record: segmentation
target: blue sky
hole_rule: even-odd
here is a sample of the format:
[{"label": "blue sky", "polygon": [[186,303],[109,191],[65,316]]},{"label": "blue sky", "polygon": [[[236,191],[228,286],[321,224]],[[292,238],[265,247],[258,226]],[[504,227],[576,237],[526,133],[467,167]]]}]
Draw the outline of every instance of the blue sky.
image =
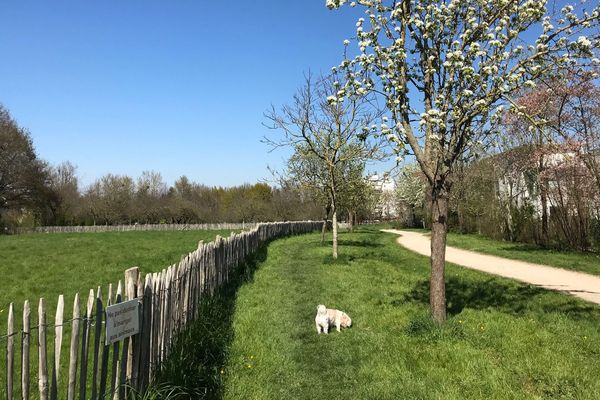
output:
[{"label": "blue sky", "polygon": [[337,11],[329,11],[322,0],[191,1],[37,1],[3,0],[0,4],[0,101],[20,124],[30,131],[39,156],[54,164],[68,160],[77,166],[82,183],[87,184],[108,172],[138,177],[143,170],[159,171],[170,185],[182,174],[203,184],[228,186],[268,178],[267,165],[280,168],[287,152],[268,153],[269,148],[260,142],[261,137],[271,132],[262,125],[264,112],[271,104],[280,105],[288,101],[303,82],[303,72],[327,72],[342,59],[343,40],[355,32],[356,10],[348,7]]}]

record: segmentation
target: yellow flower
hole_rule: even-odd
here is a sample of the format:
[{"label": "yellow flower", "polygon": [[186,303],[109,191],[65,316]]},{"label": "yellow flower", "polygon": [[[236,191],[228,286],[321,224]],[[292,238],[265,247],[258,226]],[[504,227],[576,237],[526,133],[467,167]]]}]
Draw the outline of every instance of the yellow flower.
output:
[{"label": "yellow flower", "polygon": [[253,359],[254,358],[253,354],[251,357],[250,355],[250,359]]},{"label": "yellow flower", "polygon": [[248,364],[247,367],[248,368],[252,368],[252,365]]},{"label": "yellow flower", "polygon": [[224,374],[224,370],[222,368],[220,371],[221,374]]}]

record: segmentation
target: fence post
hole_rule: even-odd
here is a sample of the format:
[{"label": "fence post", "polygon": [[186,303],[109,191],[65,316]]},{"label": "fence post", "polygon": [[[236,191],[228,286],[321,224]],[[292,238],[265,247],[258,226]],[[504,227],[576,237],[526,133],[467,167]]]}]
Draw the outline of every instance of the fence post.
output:
[{"label": "fence post", "polygon": [[92,400],[96,400],[98,397],[97,377],[98,373],[99,359],[99,355],[100,343],[102,331],[103,314],[102,297],[102,293],[101,288],[102,287],[98,286],[96,294],[96,306],[95,325],[94,346],[93,350],[92,381],[92,391],[91,396]]},{"label": "fence post", "polygon": [[79,328],[80,320],[80,309],[79,294],[76,292],[73,307],[73,316],[71,334],[70,359],[69,366],[68,391],[68,400],[75,400],[77,366],[78,356]]},{"label": "fence post", "polygon": [[60,364],[60,357],[62,344],[63,328],[64,297],[63,295],[59,295],[55,319],[55,329],[54,352],[53,358],[54,358],[51,387],[50,398],[54,400],[58,398],[58,383]]},{"label": "fence post", "polygon": [[7,339],[7,377],[6,375],[7,381],[6,385],[7,395],[7,400],[13,400],[13,386],[14,364],[14,336],[15,332],[14,323],[14,308],[13,303],[10,303],[9,308],[8,316]]},{"label": "fence post", "polygon": [[24,303],[23,318],[23,327],[21,351],[22,360],[21,369],[21,376],[22,400],[29,400],[30,368],[29,361],[30,355],[29,351],[30,345],[30,317],[31,313],[29,301],[27,299]]},{"label": "fence post", "polygon": [[[125,373],[125,381],[122,382],[122,385],[128,384],[135,387],[137,377],[134,374],[134,351],[136,347],[138,338],[139,335],[135,335],[125,339],[127,349],[126,358],[126,369],[121,371]],[[139,267],[133,267],[125,270],[125,283],[127,300],[134,300],[137,295],[137,287],[139,275]]]},{"label": "fence post", "polygon": [[38,342],[39,346],[38,369],[38,384],[40,396],[40,400],[47,400],[49,392],[48,382],[47,359],[46,334],[46,318],[45,303],[43,298],[40,298],[38,309]]}]

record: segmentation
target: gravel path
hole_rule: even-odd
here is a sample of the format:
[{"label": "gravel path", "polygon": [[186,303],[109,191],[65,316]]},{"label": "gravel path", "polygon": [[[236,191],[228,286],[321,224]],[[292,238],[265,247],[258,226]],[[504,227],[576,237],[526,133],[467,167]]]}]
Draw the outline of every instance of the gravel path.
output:
[{"label": "gravel path", "polygon": [[[564,292],[600,305],[600,277],[579,272],[571,271],[559,268],[503,258],[460,249],[447,246],[446,251],[446,261],[469,268],[517,280],[548,289]],[[408,249],[426,256],[430,256],[430,238],[422,233],[416,232],[387,229],[382,231],[400,235],[397,240],[399,244]]]}]

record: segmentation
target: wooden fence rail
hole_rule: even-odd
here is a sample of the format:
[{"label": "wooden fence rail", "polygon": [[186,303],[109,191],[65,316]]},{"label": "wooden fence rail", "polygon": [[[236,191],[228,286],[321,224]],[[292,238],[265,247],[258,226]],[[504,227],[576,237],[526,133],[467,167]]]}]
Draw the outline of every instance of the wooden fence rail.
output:
[{"label": "wooden fence rail", "polygon": [[[125,271],[124,285],[119,281],[115,292],[110,284],[104,298],[100,287],[90,290],[87,299],[75,295],[71,318],[65,319],[64,295],[59,296],[53,322],[48,320],[49,305],[44,298],[39,300],[37,315],[32,316],[29,301],[24,302],[21,329],[16,328],[14,303],[9,305],[7,335],[0,337],[6,344],[5,387],[6,399],[89,399],[96,400],[105,399],[120,400],[125,398],[128,387],[142,392],[151,382],[153,375],[168,356],[174,339],[190,322],[200,317],[198,313],[200,301],[228,281],[235,267],[267,241],[275,238],[320,230],[323,222],[290,222],[260,223],[252,229],[225,238],[218,236],[210,243],[200,242],[197,249],[186,256],[178,263],[165,268],[161,271],[142,275],[136,266]],[[105,346],[106,307],[126,300],[138,300],[139,334]],[[68,353],[63,350],[63,337],[70,345]],[[37,378],[37,391],[31,385],[31,380]],[[31,347],[31,335],[35,340]]]},{"label": "wooden fence rail", "polygon": [[19,227],[10,229],[7,233],[14,234],[37,233],[82,233],[105,232],[153,231],[178,231],[201,230],[234,230],[251,229],[256,227],[259,223],[212,223],[208,224],[143,224],[121,225],[102,225],[80,226],[41,226],[29,228],[25,228]]}]

